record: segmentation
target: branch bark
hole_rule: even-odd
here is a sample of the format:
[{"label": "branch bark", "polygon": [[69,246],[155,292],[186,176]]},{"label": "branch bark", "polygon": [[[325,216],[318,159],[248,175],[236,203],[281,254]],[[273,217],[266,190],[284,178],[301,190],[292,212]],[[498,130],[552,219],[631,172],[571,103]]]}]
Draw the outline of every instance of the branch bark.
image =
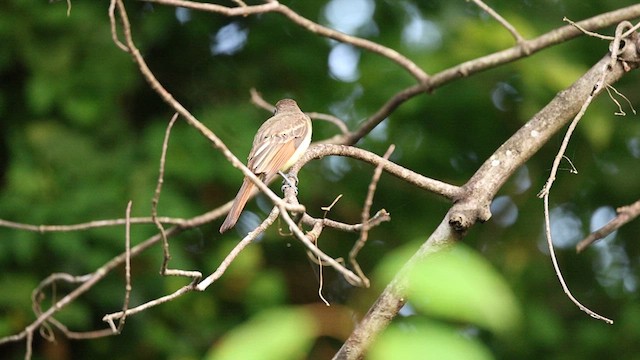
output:
[{"label": "branch bark", "polygon": [[[491,217],[490,207],[491,200],[510,176],[546,143],[577,114],[587,97],[592,93],[594,85],[604,76],[606,84],[613,84],[626,74],[625,66],[619,61],[613,67],[609,66],[611,58],[608,54],[597,63],[584,75],[568,88],[560,93],[492,154],[462,188],[462,193],[440,224],[381,294],[333,359],[362,359],[371,343],[388,325],[406,301],[406,275],[408,270],[417,263],[424,260],[430,255],[452,244],[463,237],[469,228],[479,221],[483,222]],[[640,60],[637,53],[631,64],[636,69]]]}]

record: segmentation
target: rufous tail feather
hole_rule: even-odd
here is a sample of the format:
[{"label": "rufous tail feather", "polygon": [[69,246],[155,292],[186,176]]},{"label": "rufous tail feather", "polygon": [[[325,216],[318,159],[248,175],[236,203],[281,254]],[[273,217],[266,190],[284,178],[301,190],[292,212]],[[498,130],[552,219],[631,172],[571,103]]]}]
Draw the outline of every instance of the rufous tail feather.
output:
[{"label": "rufous tail feather", "polygon": [[249,178],[245,178],[236,196],[233,204],[225,220],[220,228],[219,232],[223,233],[234,226],[239,218],[241,213],[247,202],[251,194],[252,190],[255,185]]}]

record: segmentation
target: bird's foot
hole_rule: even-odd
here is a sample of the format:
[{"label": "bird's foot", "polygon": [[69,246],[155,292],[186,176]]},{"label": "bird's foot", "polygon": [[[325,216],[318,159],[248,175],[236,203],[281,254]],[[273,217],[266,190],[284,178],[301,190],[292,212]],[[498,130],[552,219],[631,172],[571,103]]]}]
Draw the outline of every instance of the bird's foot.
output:
[{"label": "bird's foot", "polygon": [[295,192],[296,196],[298,193],[297,185],[298,183],[298,179],[296,176],[282,173],[280,170],[279,173],[282,177],[283,178],[282,191],[284,193],[287,187],[291,187]]}]

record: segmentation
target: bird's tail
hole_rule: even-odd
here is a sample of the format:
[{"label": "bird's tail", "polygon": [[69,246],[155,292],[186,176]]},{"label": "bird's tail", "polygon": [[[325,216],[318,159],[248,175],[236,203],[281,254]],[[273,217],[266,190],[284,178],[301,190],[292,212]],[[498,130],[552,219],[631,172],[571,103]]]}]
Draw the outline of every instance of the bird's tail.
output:
[{"label": "bird's tail", "polygon": [[223,233],[234,226],[238,219],[250,196],[255,185],[249,178],[245,178],[235,198],[231,208],[225,220],[220,228],[220,233]]}]

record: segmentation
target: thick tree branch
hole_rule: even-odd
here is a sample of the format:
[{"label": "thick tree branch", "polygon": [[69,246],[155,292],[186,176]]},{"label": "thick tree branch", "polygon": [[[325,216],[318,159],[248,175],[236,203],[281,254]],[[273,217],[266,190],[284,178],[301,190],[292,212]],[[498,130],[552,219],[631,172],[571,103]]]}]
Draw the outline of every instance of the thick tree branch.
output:
[{"label": "thick tree branch", "polygon": [[[566,25],[533,39],[524,41],[510,48],[465,62],[431,75],[427,83],[413,85],[398,92],[377,111],[348,135],[338,135],[331,139],[330,142],[350,145],[355,144],[389,116],[396,108],[406,101],[420,94],[432,91],[459,78],[468,76],[517,60],[526,56],[577,37],[584,34],[572,25]],[[595,30],[614,25],[622,21],[634,19],[640,17],[640,3],[610,12],[605,13],[575,23],[586,30]]]},{"label": "thick tree branch", "polygon": [[[593,90],[594,85],[604,76],[605,84],[612,84],[619,80],[626,72],[622,64],[618,63],[609,70],[608,65],[612,58],[607,54],[585,74],[567,89],[562,91],[521,128],[498,148],[483,164],[467,183],[462,188],[462,197],[458,199],[451,213],[452,226],[460,231],[464,231],[478,221],[487,221],[491,216],[489,208],[492,200],[497,192],[518,167],[522,165],[546,143],[552,136],[573,119]],[[638,66],[637,62],[633,64],[634,68]]]},{"label": "thick tree branch", "polygon": [[429,256],[446,248],[460,239],[462,234],[451,230],[447,215],[440,224],[412,257],[393,278],[343,345],[339,352],[334,356],[333,360],[354,359],[363,359],[366,351],[381,331],[385,329],[395,317],[406,302],[407,275],[414,266]]},{"label": "thick tree branch", "polygon": [[[423,260],[430,254],[440,250],[458,240],[478,221],[487,221],[491,215],[489,208],[491,200],[510,176],[547,142],[557,132],[572,119],[592,92],[595,84],[604,77],[606,84],[616,83],[626,72],[625,67],[620,61],[610,68],[611,55],[604,57],[570,87],[559,94],[509,139],[495,151],[462,188],[462,193],[438,227],[385,289],[337,354],[333,359],[362,359],[372,341],[389,323],[397,314],[406,301],[406,272],[414,264]],[[639,59],[636,53],[636,61],[630,64],[637,68]]]},{"label": "thick tree branch", "polygon": [[[406,272],[412,265],[461,238],[467,230],[478,221],[485,221],[490,218],[489,204],[506,180],[564,125],[568,122],[584,100],[584,95],[589,93],[597,76],[605,76],[607,84],[613,83],[627,71],[638,66],[637,54],[609,67],[603,65],[601,61],[570,88],[562,92],[494,153],[463,187],[453,186],[412,172],[377,156],[353,147],[330,145],[315,145],[297,166],[296,172],[306,161],[328,155],[349,156],[372,163],[382,169],[419,187],[442,195],[456,202],[438,227],[385,290],[336,357],[341,358],[361,358],[372,340],[395,316],[406,300],[404,294]],[[331,140],[343,144],[353,144],[366,135],[398,107],[407,100],[457,79],[521,58],[529,54],[578,36],[580,31],[568,25],[531,40],[524,40],[516,36],[519,44],[509,49],[461,64],[430,77],[411,61],[394,50],[368,40],[346,35],[314,23],[275,1],[249,7],[239,0],[237,8],[178,0],[147,0],[151,2],[215,12],[230,16],[243,16],[268,12],[279,12],[298,25],[313,33],[357,46],[388,58],[403,67],[418,80],[418,84],[399,92],[385,103],[379,110],[352,132],[341,126],[342,133]],[[32,231],[71,231],[104,226],[127,225],[126,251],[90,274],[76,278],[66,274],[55,274],[41,283],[34,293],[39,296],[43,288],[61,280],[80,285],[45,311],[36,310],[37,319],[18,334],[0,339],[0,343],[27,339],[27,357],[31,357],[33,333],[40,327],[51,323],[71,337],[77,336],[53,318],[54,314],[86,292],[113,270],[153,245],[178,234],[184,229],[210,222],[222,215],[227,210],[223,207],[189,220],[157,217],[157,213],[151,218],[131,218],[100,221],[68,226],[40,226],[21,224],[0,220],[0,226]],[[381,211],[365,223],[354,225],[341,224],[327,219],[313,220],[314,230],[305,235],[286,212],[295,207],[286,203],[271,191],[230,152],[219,138],[202,124],[167,91],[156,79],[133,42],[130,26],[123,4],[120,0],[113,0],[109,8],[114,42],[122,49],[129,52],[152,89],[190,124],[204,135],[236,167],[252,180],[276,205],[272,214],[264,223],[268,225],[280,212],[300,240],[328,263],[336,261],[315,248],[313,243],[324,226],[332,226],[350,231],[365,231],[373,224],[388,220],[388,213]],[[576,23],[581,29],[594,30],[640,16],[640,4],[628,7]],[[124,325],[123,315],[131,314],[170,300],[190,291],[203,290],[210,282],[201,282],[202,288],[196,287],[194,281],[174,293],[131,309],[127,308],[130,284],[127,285],[123,311],[106,316],[108,322],[120,318]],[[129,246],[128,229],[131,224],[156,222],[162,233],[133,247]],[[208,279],[213,281],[223,273],[226,265],[251,241],[246,238]],[[123,24],[124,42],[118,41],[115,18],[117,9]],[[344,276],[357,284],[358,278],[347,270]],[[97,336],[103,336],[112,329],[91,332]],[[177,225],[164,231],[161,223]],[[309,221],[309,216],[303,213],[303,220]],[[114,327],[117,333],[122,326]]]}]

